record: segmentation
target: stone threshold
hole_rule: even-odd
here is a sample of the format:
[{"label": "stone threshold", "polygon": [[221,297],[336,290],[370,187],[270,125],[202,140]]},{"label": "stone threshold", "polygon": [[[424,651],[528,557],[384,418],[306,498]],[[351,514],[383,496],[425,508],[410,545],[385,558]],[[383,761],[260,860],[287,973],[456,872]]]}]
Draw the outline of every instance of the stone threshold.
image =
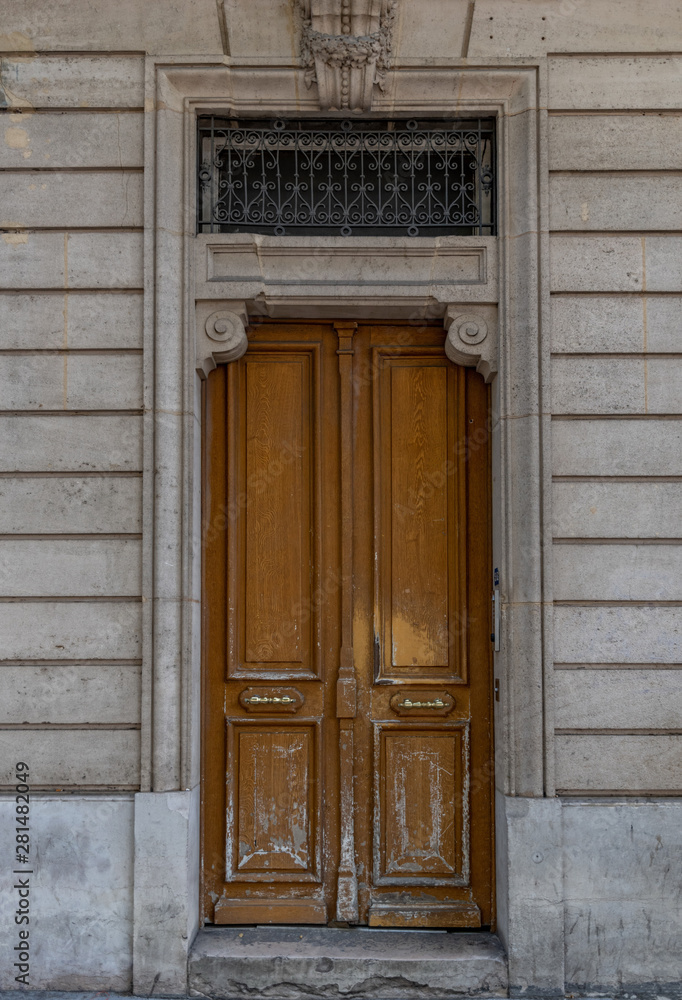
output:
[{"label": "stone threshold", "polygon": [[498,938],[492,933],[364,928],[337,928],[301,926],[262,926],[254,927],[206,927],[198,933],[189,957],[189,993],[217,1000],[415,1000],[442,1000],[459,996],[501,997],[507,995],[507,968],[505,952]]}]

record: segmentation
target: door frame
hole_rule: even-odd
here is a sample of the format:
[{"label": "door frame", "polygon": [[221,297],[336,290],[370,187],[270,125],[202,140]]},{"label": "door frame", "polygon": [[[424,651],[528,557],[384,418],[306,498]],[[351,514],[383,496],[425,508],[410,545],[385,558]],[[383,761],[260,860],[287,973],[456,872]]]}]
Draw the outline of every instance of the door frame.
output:
[{"label": "door frame", "polygon": [[[373,116],[459,114],[497,116],[499,236],[423,239],[404,247],[399,240],[371,238],[373,258],[398,255],[407,261],[396,281],[387,288],[382,259],[374,270],[368,259],[361,288],[344,278],[332,288],[325,284],[323,247],[343,270],[344,256],[368,245],[362,238],[296,237],[296,273],[283,284],[275,237],[250,238],[248,253],[232,235],[195,236],[196,114],[201,113],[320,114],[314,96],[301,87],[299,71],[263,60],[241,65],[230,59],[149,58],[147,64],[145,145],[145,344],[142,783],[136,815],[135,989],[150,986],[159,967],[149,940],[158,940],[166,970],[155,989],[177,980],[198,925],[199,795],[201,752],[201,373],[220,360],[219,344],[205,335],[205,319],[218,308],[296,318],[357,318],[418,322],[423,316],[454,321],[472,315],[486,322],[497,313],[488,343],[496,347],[496,363],[459,344],[463,356],[492,380],[493,560],[500,576],[501,649],[495,653],[494,676],[500,687],[500,701],[495,703],[495,782],[498,799],[496,858],[499,933],[511,952],[515,925],[525,941],[519,960],[533,963],[531,937],[521,931],[522,890],[510,877],[509,798],[540,799],[554,794],[551,695],[551,580],[544,543],[549,490],[546,322],[549,292],[545,270],[548,250],[545,154],[544,67],[531,60],[488,60],[485,66],[470,67],[463,59],[440,59],[428,68],[399,63],[391,73],[392,86],[374,102]],[[146,819],[152,796],[183,796],[183,874],[178,891],[177,939],[169,952],[168,937],[173,935],[152,859],[159,855],[158,833]],[[554,891],[536,879],[529,890],[551,908]],[[469,280],[456,280],[456,269],[475,258],[479,268]],[[445,269],[435,285],[430,268],[436,262]],[[544,917],[558,922],[558,907]],[[175,843],[166,845],[173,856],[181,848]],[[216,259],[227,265],[217,273]]]}]

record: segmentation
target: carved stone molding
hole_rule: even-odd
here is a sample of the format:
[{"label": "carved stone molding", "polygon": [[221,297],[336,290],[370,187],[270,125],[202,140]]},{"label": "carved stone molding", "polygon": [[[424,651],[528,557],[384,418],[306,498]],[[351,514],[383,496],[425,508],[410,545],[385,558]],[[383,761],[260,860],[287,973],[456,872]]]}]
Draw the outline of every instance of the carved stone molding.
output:
[{"label": "carved stone molding", "polygon": [[196,368],[201,378],[206,378],[218,364],[238,360],[247,351],[248,341],[246,332],[247,318],[246,304],[242,301],[225,301],[218,310],[213,309],[217,303],[210,303],[212,310],[208,316],[203,316],[200,310],[197,316],[196,339]]},{"label": "carved stone molding", "polygon": [[475,309],[466,306],[466,312],[459,306],[448,306],[444,319],[444,324],[448,333],[445,344],[445,352],[449,359],[455,363],[473,367],[489,382],[498,370],[498,342],[497,309],[494,305]]},{"label": "carved stone molding", "polygon": [[301,64],[305,70],[305,81],[308,88],[317,83],[321,110],[371,111],[374,86],[384,89],[386,71],[390,68],[393,29],[399,0],[293,0],[301,18]]}]

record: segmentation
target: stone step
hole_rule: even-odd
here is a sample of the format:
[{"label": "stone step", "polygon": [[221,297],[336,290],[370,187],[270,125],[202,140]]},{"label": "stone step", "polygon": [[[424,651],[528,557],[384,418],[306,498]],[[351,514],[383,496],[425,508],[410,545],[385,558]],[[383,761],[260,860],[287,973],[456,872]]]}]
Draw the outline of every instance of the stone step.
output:
[{"label": "stone step", "polygon": [[419,1000],[460,996],[507,996],[507,969],[505,953],[498,938],[494,934],[424,930],[398,930],[290,926],[260,927],[210,927],[199,931],[189,958],[189,992],[218,1000],[301,1000],[349,998],[356,1000]]}]

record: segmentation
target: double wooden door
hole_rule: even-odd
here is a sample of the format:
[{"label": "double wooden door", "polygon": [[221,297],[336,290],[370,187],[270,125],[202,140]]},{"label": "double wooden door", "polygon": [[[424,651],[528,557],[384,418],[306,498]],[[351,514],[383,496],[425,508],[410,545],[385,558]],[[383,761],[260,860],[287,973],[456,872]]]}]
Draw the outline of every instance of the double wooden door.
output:
[{"label": "double wooden door", "polygon": [[205,917],[219,924],[343,922],[396,927],[477,927],[492,923],[491,702],[488,393],[481,377],[446,360],[443,328],[342,323],[264,323],[252,329],[245,357],[210,374],[205,388],[203,863]]}]

